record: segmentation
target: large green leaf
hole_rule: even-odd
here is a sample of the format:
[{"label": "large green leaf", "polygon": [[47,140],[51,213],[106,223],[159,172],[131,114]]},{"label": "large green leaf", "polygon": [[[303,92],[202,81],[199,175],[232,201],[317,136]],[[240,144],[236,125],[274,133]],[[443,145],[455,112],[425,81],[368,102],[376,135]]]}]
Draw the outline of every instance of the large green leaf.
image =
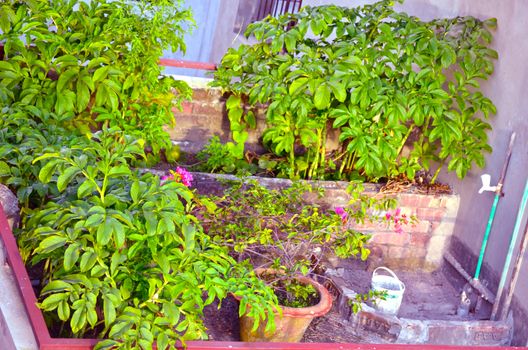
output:
[{"label": "large green leaf", "polygon": [[42,240],[39,244],[38,248],[39,252],[45,254],[53,251],[58,248],[63,247],[67,241],[66,237],[56,235],[52,235]]},{"label": "large green leaf", "polygon": [[81,169],[76,166],[72,166],[67,168],[58,176],[57,183],[57,187],[60,192],[63,192],[67,187],[75,176],[81,172]]},{"label": "large green leaf", "polygon": [[314,104],[317,109],[321,110],[325,109],[329,107],[331,102],[330,95],[331,97],[331,91],[330,87],[326,84],[323,83],[318,86],[315,92],[314,99]]}]

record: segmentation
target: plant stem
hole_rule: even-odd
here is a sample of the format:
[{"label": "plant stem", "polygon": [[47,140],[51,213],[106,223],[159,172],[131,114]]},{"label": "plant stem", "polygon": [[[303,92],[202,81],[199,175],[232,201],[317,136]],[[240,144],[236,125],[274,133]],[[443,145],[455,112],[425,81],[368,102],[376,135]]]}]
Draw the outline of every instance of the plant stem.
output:
[{"label": "plant stem", "polygon": [[317,144],[313,162],[310,168],[309,177],[309,179],[312,179],[314,174],[316,171],[318,167],[320,154],[319,150],[320,150],[322,144],[321,133],[321,129],[317,129]]},{"label": "plant stem", "polygon": [[323,174],[325,171],[325,166],[326,158],[325,160],[326,154],[326,121],[321,132],[321,139],[322,137],[321,147],[319,151],[320,155],[320,166],[323,170]]},{"label": "plant stem", "polygon": [[431,118],[430,114],[429,116],[427,116],[423,127],[422,130],[420,137],[419,144],[420,142],[420,147],[423,148],[423,142],[425,138],[425,132],[429,127],[429,125]]},{"label": "plant stem", "polygon": [[343,151],[342,155],[338,156],[336,159],[336,160],[344,156],[344,158],[342,162],[341,163],[339,171],[339,178],[341,178],[344,169],[347,163],[348,157],[351,155],[346,151],[347,150]]},{"label": "plant stem", "polygon": [[401,152],[409,136],[413,130],[414,128],[414,124],[411,124],[411,125],[408,130],[401,142],[396,154],[396,159],[397,159]]},{"label": "plant stem", "polygon": [[437,170],[436,170],[434,175],[431,180],[431,184],[434,184],[439,174],[445,163],[445,159],[444,161],[443,159],[440,165]]}]

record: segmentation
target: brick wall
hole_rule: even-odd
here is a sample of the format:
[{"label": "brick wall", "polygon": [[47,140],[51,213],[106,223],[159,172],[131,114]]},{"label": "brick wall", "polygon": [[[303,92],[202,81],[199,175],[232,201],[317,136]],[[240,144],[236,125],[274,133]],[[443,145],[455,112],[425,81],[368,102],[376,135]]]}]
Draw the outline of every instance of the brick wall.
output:
[{"label": "brick wall", "polygon": [[[175,108],[173,109],[176,125],[166,129],[175,143],[179,144],[182,150],[186,152],[195,153],[202,149],[209,139],[214,135],[218,135],[223,142],[230,141],[230,130],[225,107],[226,98],[219,89],[195,88],[192,101],[184,102],[181,110]],[[264,151],[259,141],[265,126],[265,110],[262,108],[258,108],[254,111],[256,115],[257,126],[256,130],[248,130],[249,135],[246,144],[246,149],[259,153]],[[338,134],[329,127],[329,133],[327,137],[327,150],[337,149],[338,144]]]},{"label": "brick wall", "polygon": [[[195,153],[202,149],[209,139],[215,135],[219,136],[222,141],[226,142],[230,140],[230,130],[225,107],[225,98],[219,89],[210,89],[196,88],[194,92],[192,101],[184,102],[182,106],[182,110],[175,108],[173,110],[175,117],[176,125],[166,129],[175,143],[179,144],[183,151],[188,152]],[[257,112],[257,130],[250,130],[246,148],[253,151],[259,152],[263,150],[259,144],[258,139],[264,125],[263,120],[263,110]]]},{"label": "brick wall", "polygon": [[[407,192],[386,195],[395,197],[398,201],[402,212],[408,215],[415,215],[419,221],[414,225],[405,225],[402,233],[396,233],[391,226],[380,224],[370,224],[356,225],[357,229],[373,235],[369,247],[372,252],[369,258],[373,265],[377,265],[381,262],[386,266],[393,268],[406,269],[418,268],[431,271],[441,267],[443,254],[447,248],[452,234],[459,203],[458,195],[443,194],[429,195],[411,192],[416,189],[411,189]],[[350,198],[346,192],[348,182],[328,181],[311,181],[313,185],[324,188],[325,194],[323,199],[309,198],[320,205],[331,208],[338,206],[345,206]],[[220,193],[221,188],[218,178],[234,178],[233,176],[216,174],[194,173],[193,187],[202,193]],[[258,178],[263,185],[272,188],[288,186],[292,182],[286,179]],[[379,192],[379,185],[366,184],[366,194],[375,195]]]},{"label": "brick wall", "polygon": [[[358,228],[373,235],[371,243],[371,259],[381,259],[386,266],[393,267],[420,268],[430,270],[438,268],[442,262],[442,257],[452,235],[459,204],[459,197],[455,195],[428,195],[415,193],[411,188],[410,192],[395,194],[403,213],[416,216],[420,222],[413,226],[405,227],[404,232],[400,234],[393,231],[391,227],[380,225],[364,225]],[[229,140],[229,124],[225,110],[225,98],[218,89],[194,88],[193,101],[184,103],[182,110],[174,110],[176,126],[167,129],[173,141],[179,144],[183,151],[195,153],[201,149],[213,135],[218,135],[224,142]],[[344,182],[322,182],[318,184],[326,189],[326,205],[331,206],[345,205],[349,200],[345,190],[348,184]],[[263,118],[265,114],[261,111],[257,115],[257,130],[251,131],[245,147],[254,151],[262,151],[258,139],[264,125]],[[203,178],[201,183],[211,191],[210,185],[215,179]],[[329,148],[335,147],[337,135],[331,135]],[[273,186],[286,180],[273,179],[266,179]],[[379,190],[375,186],[369,186],[367,190],[374,194]]]}]

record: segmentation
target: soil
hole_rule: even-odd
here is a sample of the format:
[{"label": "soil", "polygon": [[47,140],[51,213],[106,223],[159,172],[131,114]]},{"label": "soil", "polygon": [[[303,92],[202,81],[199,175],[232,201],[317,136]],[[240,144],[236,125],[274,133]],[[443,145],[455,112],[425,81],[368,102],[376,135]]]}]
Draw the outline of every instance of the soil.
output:
[{"label": "soil", "polygon": [[[441,268],[434,272],[394,270],[399,279],[404,282],[406,288],[398,317],[421,320],[473,320],[489,318],[490,306],[487,302],[483,302],[479,312],[470,314],[466,317],[461,317],[456,314],[460,299],[460,293],[465,284],[465,280],[458,275],[456,271],[446,264]],[[225,341],[239,341],[238,308],[238,303],[233,297],[228,297],[219,308],[217,303],[207,307],[204,313],[204,317],[210,340]],[[329,342],[360,343],[365,341],[353,333],[348,324],[334,306],[331,311],[324,317],[316,318],[311,324],[305,334],[302,342]],[[362,262],[350,261],[345,265],[335,270],[340,277],[332,277],[333,282],[345,286],[361,294],[369,291],[373,268]]]},{"label": "soil", "polygon": [[[414,180],[410,181],[403,177],[390,180],[386,182],[379,182],[380,193],[391,194],[403,192],[408,192],[428,195],[443,194],[452,194],[453,192],[449,185],[436,182],[431,184],[431,175],[423,171],[419,171]],[[190,153],[184,153],[178,163],[171,164],[163,160],[151,168],[158,171],[167,171],[175,168],[176,164],[178,164],[186,168],[190,171],[199,171],[195,168],[203,161],[198,160],[194,154]],[[254,174],[254,176],[267,177],[272,177],[270,173],[263,170],[261,173]]]},{"label": "soil", "polygon": [[204,308],[204,323],[208,331],[209,340],[213,341],[240,341],[240,331],[238,317],[238,301],[232,296],[230,295],[224,299],[220,306],[217,300],[211,304]]}]

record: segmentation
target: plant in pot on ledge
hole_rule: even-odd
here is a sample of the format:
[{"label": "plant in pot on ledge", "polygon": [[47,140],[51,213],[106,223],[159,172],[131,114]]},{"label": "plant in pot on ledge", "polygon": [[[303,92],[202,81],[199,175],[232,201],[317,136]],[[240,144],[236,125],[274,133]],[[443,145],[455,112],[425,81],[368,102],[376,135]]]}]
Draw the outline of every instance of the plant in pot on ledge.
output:
[{"label": "plant in pot on ledge", "polygon": [[243,341],[266,341],[299,342],[313,318],[326,314],[332,308],[332,298],[327,289],[315,280],[323,277],[317,274],[324,269],[324,261],[329,257],[336,256],[340,258],[359,257],[365,261],[370,252],[366,245],[370,236],[354,229],[352,225],[367,222],[383,222],[395,225],[396,229],[412,220],[394,221],[394,216],[385,214],[396,206],[395,199],[370,197],[361,193],[362,185],[351,184],[349,188],[351,200],[346,208],[326,209],[314,204],[308,204],[307,197],[314,196],[316,191],[309,185],[295,182],[288,188],[270,189],[253,180],[229,183],[222,197],[212,197],[213,205],[206,210],[202,207],[196,215],[200,218],[206,232],[220,245],[229,247],[233,256],[241,262],[247,259],[255,268],[255,273],[274,291],[280,306],[271,312],[246,297],[252,293],[251,288],[236,292],[235,297],[240,300],[240,333]]}]

